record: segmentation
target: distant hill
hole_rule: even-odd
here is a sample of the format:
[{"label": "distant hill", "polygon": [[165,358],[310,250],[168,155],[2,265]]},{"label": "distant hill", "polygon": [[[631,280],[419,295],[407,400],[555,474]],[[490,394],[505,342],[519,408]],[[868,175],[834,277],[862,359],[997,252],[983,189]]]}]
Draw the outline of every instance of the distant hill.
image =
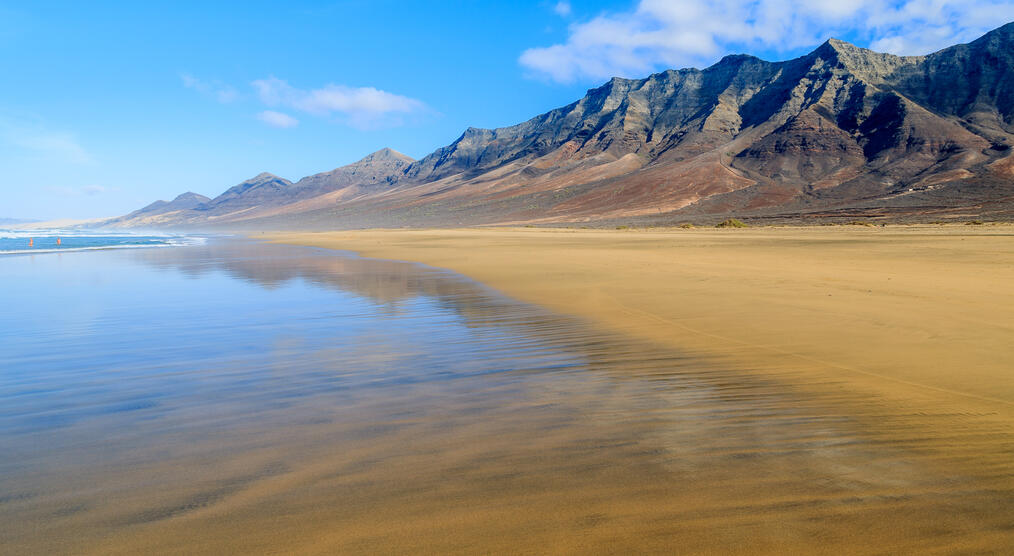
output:
[{"label": "distant hill", "polygon": [[122,217],[110,220],[106,225],[113,227],[132,227],[161,226],[180,218],[185,212],[202,206],[212,200],[208,197],[191,192],[187,192],[180,195],[171,201],[156,201],[145,207]]},{"label": "distant hill", "polygon": [[1011,218],[1014,211],[1014,26],[1011,22],[974,41],[925,56],[903,57],[879,53],[832,38],[804,57],[774,63],[745,55],[728,56],[707,69],[668,70],[642,79],[615,78],[571,104],[510,127],[494,129],[469,128],[456,141],[416,161],[386,148],[345,167],[292,182],[263,173],[200,205],[152,215],[140,211],[118,220],[118,225],[250,228],[324,228],[417,225],[433,226],[488,223],[663,222],[722,219],[728,216],[766,220],[884,217],[894,219]]},{"label": "distant hill", "polygon": [[0,225],[11,225],[26,224],[36,222],[39,220],[26,219],[6,218],[0,218]]},{"label": "distant hill", "polygon": [[341,201],[351,201],[382,192],[394,186],[413,159],[386,147],[352,164],[326,172],[305,177],[295,183],[266,172],[257,175],[228,189],[224,193],[213,199],[190,193],[182,195],[172,202],[159,201],[149,206],[109,222],[108,226],[123,227],[199,227],[222,224],[227,225],[286,215],[298,214],[329,208]]}]

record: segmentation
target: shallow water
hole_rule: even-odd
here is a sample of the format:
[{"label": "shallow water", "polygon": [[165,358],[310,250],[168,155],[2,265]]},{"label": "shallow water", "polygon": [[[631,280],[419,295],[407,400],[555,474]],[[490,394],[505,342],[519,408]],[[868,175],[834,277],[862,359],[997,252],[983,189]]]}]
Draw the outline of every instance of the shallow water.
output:
[{"label": "shallow water", "polygon": [[203,244],[206,239],[202,237],[174,234],[145,234],[69,229],[8,229],[0,228],[0,256],[9,255],[60,253],[97,250],[166,247]]},{"label": "shallow water", "polygon": [[457,275],[406,263],[371,260],[329,251],[219,240],[202,246],[0,258],[0,447],[0,553],[215,553],[228,552],[371,553],[404,552],[867,552],[1000,551],[1014,545],[1011,428],[986,416],[929,416],[948,431],[929,442],[923,415],[829,387],[820,395],[680,353],[605,335],[583,323],[515,302]]}]

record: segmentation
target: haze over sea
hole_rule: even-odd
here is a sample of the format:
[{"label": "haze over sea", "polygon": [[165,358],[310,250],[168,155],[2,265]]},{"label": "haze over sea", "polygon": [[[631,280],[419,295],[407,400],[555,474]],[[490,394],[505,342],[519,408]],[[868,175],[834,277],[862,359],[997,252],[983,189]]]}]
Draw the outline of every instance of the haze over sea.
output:
[{"label": "haze over sea", "polygon": [[[685,354],[601,333],[584,323],[511,300],[453,273],[407,263],[375,260],[318,249],[216,239],[199,245],[0,257],[0,361],[0,551],[8,553],[294,553],[671,551],[769,551],[823,545],[875,547],[884,551],[948,547],[995,549],[1009,539],[1011,500],[1004,485],[1013,463],[1002,454],[974,453],[978,471],[939,467],[940,455],[909,422],[908,410],[835,388],[819,395],[797,391],[775,377],[759,378]],[[964,427],[947,416],[922,418],[944,422],[955,443],[980,437],[982,426]]]},{"label": "haze over sea", "polygon": [[120,249],[190,245],[203,243],[205,238],[173,233],[143,233],[119,231],[102,231],[75,229],[40,228],[32,229],[16,228],[8,229],[0,227],[0,255],[66,252],[90,250]]}]

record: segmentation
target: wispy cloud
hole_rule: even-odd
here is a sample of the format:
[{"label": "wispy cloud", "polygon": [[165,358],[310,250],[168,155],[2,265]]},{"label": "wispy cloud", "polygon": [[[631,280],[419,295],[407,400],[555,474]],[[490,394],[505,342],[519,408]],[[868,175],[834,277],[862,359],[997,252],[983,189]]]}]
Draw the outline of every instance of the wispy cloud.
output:
[{"label": "wispy cloud", "polygon": [[87,196],[92,197],[109,193],[120,192],[119,188],[96,185],[87,185],[74,187],[68,186],[52,186],[44,188],[45,191],[53,195],[64,198],[71,197],[76,197]]},{"label": "wispy cloud", "polygon": [[849,31],[861,37],[874,49],[900,54],[924,54],[955,43],[970,40],[996,26],[1014,19],[1014,4],[1008,0],[910,0],[899,2],[879,0],[719,0],[708,2],[692,0],[641,0],[633,10],[599,15],[593,19],[571,25],[566,42],[525,50],[518,61],[534,75],[561,82],[570,82],[580,79],[602,79],[614,76],[639,76],[660,68],[706,65],[725,53],[759,48],[786,51],[816,44],[829,37]]},{"label": "wispy cloud", "polygon": [[572,11],[572,7],[569,1],[565,0],[561,0],[554,5],[554,10],[559,16],[566,17],[570,15]]},{"label": "wispy cloud", "polygon": [[99,195],[111,191],[107,187],[99,185],[90,185],[82,188],[82,192],[86,195],[91,196]]},{"label": "wispy cloud", "polygon": [[232,87],[217,81],[209,81],[203,80],[186,73],[181,73],[180,78],[185,87],[194,90],[204,95],[211,97],[224,104],[231,103],[239,98],[239,93]]},{"label": "wispy cloud", "polygon": [[299,122],[298,120],[284,113],[269,110],[265,110],[257,114],[257,118],[264,123],[270,126],[278,128],[291,128],[297,126]]},{"label": "wispy cloud", "polygon": [[330,84],[318,89],[305,90],[293,87],[283,80],[273,77],[254,81],[252,84],[262,102],[269,107],[283,107],[320,117],[339,116],[347,123],[355,127],[364,128],[385,127],[404,123],[404,117],[424,111],[426,107],[422,101],[370,87],[352,87]]},{"label": "wispy cloud", "polygon": [[40,124],[0,119],[0,143],[12,148],[22,150],[47,160],[63,163],[82,164],[89,164],[94,162],[93,158],[79,142],[73,133],[66,131],[48,129]]}]

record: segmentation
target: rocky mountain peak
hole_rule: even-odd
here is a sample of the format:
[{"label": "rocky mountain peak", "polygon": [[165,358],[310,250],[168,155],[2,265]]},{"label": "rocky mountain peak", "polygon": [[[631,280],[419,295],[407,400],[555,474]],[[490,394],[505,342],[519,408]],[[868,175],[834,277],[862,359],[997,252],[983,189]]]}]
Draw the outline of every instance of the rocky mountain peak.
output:
[{"label": "rocky mountain peak", "polygon": [[257,175],[245,181],[244,183],[256,183],[269,181],[276,180],[289,181],[276,175],[272,174],[268,172],[262,172]]},{"label": "rocky mountain peak", "polygon": [[874,83],[880,83],[904,66],[916,64],[924,58],[920,56],[910,56],[906,57],[872,51],[839,39],[829,38],[807,56],[815,63],[823,62],[844,70],[867,82]]},{"label": "rocky mountain peak", "polygon": [[763,62],[763,60],[758,57],[746,54],[729,54],[720,59],[712,68],[716,68],[726,66],[739,66],[749,62]]},{"label": "rocky mountain peak", "polygon": [[211,199],[203,195],[198,194],[193,192],[187,192],[180,195],[173,199],[172,203],[186,203],[190,202],[203,203],[210,201]]},{"label": "rocky mountain peak", "polygon": [[1014,41],[1014,22],[1010,22],[989,32],[972,42],[971,44],[995,42],[1004,42],[1009,44]]},{"label": "rocky mountain peak", "polygon": [[395,150],[385,147],[366,156],[353,164],[361,165],[365,164],[400,163],[410,164],[414,159]]},{"label": "rocky mountain peak", "polygon": [[150,219],[163,215],[178,213],[195,209],[203,206],[211,200],[207,197],[193,192],[186,192],[176,197],[171,201],[159,200],[146,206],[123,217],[110,221],[109,225],[116,225],[122,222],[128,222],[133,221],[138,222],[142,221],[146,222]]},{"label": "rocky mountain peak", "polygon": [[228,190],[208,203],[208,207],[213,208],[238,205],[245,208],[259,204],[264,198],[269,197],[277,192],[292,186],[292,182],[288,180],[267,172],[263,172],[253,177],[244,181]]},{"label": "rocky mountain peak", "polygon": [[403,176],[405,171],[415,159],[389,148],[382,148],[353,163],[325,172],[305,177],[278,194],[270,201],[275,204],[286,204],[342,190],[361,188],[372,190],[391,186]]},{"label": "rocky mountain peak", "polygon": [[658,217],[662,214],[788,214],[870,210],[893,211],[949,210],[964,202],[973,207],[994,199],[1014,199],[1010,177],[1014,161],[1014,26],[1011,22],[974,41],[924,56],[899,56],[871,51],[832,37],[805,56],[772,63],[750,55],[728,55],[709,68],[668,70],[640,79],[613,78],[573,102],[514,125],[493,129],[469,127],[454,141],[417,161],[390,149],[381,149],[347,166],[303,178],[296,185],[267,172],[257,175],[176,220],[228,222],[312,212],[328,225],[443,223],[451,213],[465,222],[521,221],[534,219]]}]

